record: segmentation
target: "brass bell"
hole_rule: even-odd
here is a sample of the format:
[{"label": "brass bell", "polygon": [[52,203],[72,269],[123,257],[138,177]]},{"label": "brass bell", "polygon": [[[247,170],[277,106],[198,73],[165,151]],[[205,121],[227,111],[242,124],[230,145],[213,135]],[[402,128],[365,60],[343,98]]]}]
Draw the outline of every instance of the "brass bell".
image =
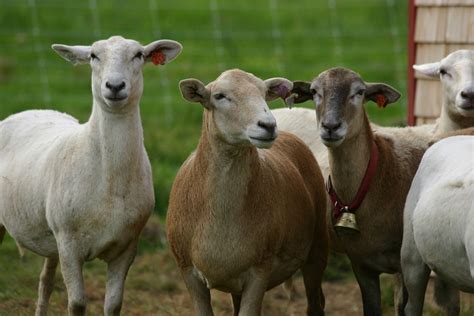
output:
[{"label": "brass bell", "polygon": [[360,232],[356,221],[356,217],[354,213],[348,212],[343,212],[341,216],[337,221],[334,226],[337,231],[344,232],[352,232],[357,231],[355,232]]}]

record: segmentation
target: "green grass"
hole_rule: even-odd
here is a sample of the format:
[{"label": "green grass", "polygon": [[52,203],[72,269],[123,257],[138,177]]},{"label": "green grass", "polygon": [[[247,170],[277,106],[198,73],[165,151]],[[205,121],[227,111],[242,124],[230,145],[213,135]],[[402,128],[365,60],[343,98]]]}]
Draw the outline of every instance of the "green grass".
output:
[{"label": "green grass", "polygon": [[[88,6],[96,1],[24,0],[0,0],[0,119],[24,110],[36,108],[50,108],[69,113],[83,122],[87,120],[91,109],[90,70],[88,66],[72,67],[50,49],[51,43],[78,44],[89,44],[98,39],[118,34],[147,43],[160,38],[168,38],[180,41],[184,47],[182,54],[172,63],[164,67],[149,66],[144,70],[145,88],[141,104],[146,146],[153,166],[155,189],[157,197],[156,211],[163,215],[166,210],[169,190],[177,170],[196,145],[199,137],[202,107],[182,101],[178,88],[178,81],[192,76],[206,82],[213,81],[224,69],[237,67],[253,73],[262,78],[280,76],[292,79],[309,80],[325,69],[336,66],[346,66],[358,71],[368,81],[381,81],[389,83],[406,95],[406,1],[394,1],[393,8],[387,8],[387,1],[377,0],[360,1],[356,0],[336,1],[337,11],[330,11],[327,1],[300,0],[289,3],[277,0],[273,17],[269,4],[273,1],[218,1],[218,15],[214,20],[208,0],[187,1],[183,0],[166,1],[162,0],[126,1],[98,0],[94,11]],[[371,104],[367,107],[374,122],[386,125],[405,124],[406,96],[399,103],[381,111]],[[222,38],[216,40],[214,22],[218,23]],[[284,103],[277,101],[270,104],[273,108],[282,107]],[[333,33],[338,31],[339,37],[335,38]],[[302,106],[311,107],[309,102]]]},{"label": "green grass", "polygon": [[[371,104],[366,105],[373,122],[384,125],[404,125],[406,115],[406,79],[407,1],[393,1],[393,7],[388,8],[386,0],[351,0],[335,1],[338,10],[329,10],[328,1],[300,0],[293,1],[215,0],[140,0],[134,1],[116,0],[76,1],[54,0],[0,0],[0,120],[24,110],[49,108],[68,113],[85,123],[91,111],[90,71],[88,66],[72,67],[51,50],[51,44],[87,45],[96,40],[119,34],[146,43],[163,38],[175,39],[184,45],[183,53],[172,63],[163,67],[147,66],[144,71],[145,87],[141,105],[146,147],[152,164],[156,197],[156,212],[164,217],[171,185],[181,164],[196,146],[200,132],[202,109],[199,105],[187,103],[180,96],[177,83],[184,78],[194,77],[206,82],[212,81],[226,68],[241,68],[263,78],[279,76],[295,80],[309,80],[325,69],[337,66],[349,67],[360,73],[367,81],[387,82],[401,91],[403,95],[399,103],[382,110]],[[8,237],[0,249],[0,315],[9,308],[9,315],[31,314],[43,260],[30,253],[20,261],[14,242]],[[175,292],[178,287],[183,288],[168,251],[160,241],[160,233],[145,230],[137,260],[127,284],[140,302],[140,295],[147,296],[146,290],[152,293]],[[96,261],[87,264],[85,271],[86,281],[102,295],[105,272],[105,264]],[[348,262],[343,258],[332,257],[326,276],[327,281],[345,279],[351,274]],[[52,315],[64,312],[66,294],[63,283],[57,282],[53,296]],[[161,310],[175,310],[172,300],[167,305],[158,300]],[[137,309],[141,313],[157,310],[150,303]],[[214,16],[210,8],[213,1],[219,8]],[[281,101],[271,103],[272,108],[284,107]],[[92,314],[100,313],[100,307],[94,307],[88,311]],[[216,26],[222,37],[216,39]],[[313,107],[309,101],[302,106]],[[97,9],[90,8],[96,1]]]},{"label": "green grass", "polygon": [[[160,242],[163,233],[162,224],[158,216],[153,216],[143,233],[138,255],[128,274],[124,299],[122,315],[192,315],[191,301],[169,249]],[[0,248],[0,316],[14,316],[33,315],[37,296],[37,289],[39,276],[44,259],[27,251],[25,258],[20,258],[14,242],[8,235]],[[357,284],[350,274],[350,266],[345,258],[339,255],[330,257],[330,264],[325,273],[326,281],[323,285],[327,302],[328,315],[357,315],[362,313],[361,301]],[[101,315],[105,291],[106,264],[101,261],[95,260],[86,263],[83,270],[88,304],[88,315]],[[264,311],[266,315],[290,315],[286,310],[287,303],[286,294],[280,286],[265,295]],[[49,315],[64,315],[67,309],[67,295],[65,286],[61,278],[61,274],[57,271],[53,294],[50,300]],[[383,315],[393,315],[393,278],[389,275],[382,275],[381,280]],[[212,291],[213,305],[217,315],[230,315],[231,307],[228,295],[217,291]],[[297,272],[294,282],[299,294],[294,304],[297,308],[296,315],[303,315],[305,300],[301,274]],[[434,304],[432,298],[432,290],[428,289],[425,305],[424,315],[442,315],[441,311]],[[474,311],[473,299],[465,295],[461,299],[462,304],[461,315],[471,315]],[[359,312],[353,312],[356,305]]]}]

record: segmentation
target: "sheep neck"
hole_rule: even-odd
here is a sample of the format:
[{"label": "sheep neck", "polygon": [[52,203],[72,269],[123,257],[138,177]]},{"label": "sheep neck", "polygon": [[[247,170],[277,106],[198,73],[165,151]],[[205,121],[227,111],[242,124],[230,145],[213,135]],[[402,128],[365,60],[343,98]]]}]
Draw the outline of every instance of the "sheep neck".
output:
[{"label": "sheep neck", "polygon": [[374,137],[367,117],[364,112],[364,118],[363,125],[360,132],[352,138],[344,140],[343,143],[336,147],[328,147],[328,154],[331,178],[333,186],[339,197],[345,204],[350,204],[356,195],[362,180],[365,174],[370,157],[372,143]]},{"label": "sheep neck", "polygon": [[210,218],[213,220],[229,222],[229,220],[236,219],[243,215],[246,199],[249,189],[249,184],[253,177],[259,170],[259,161],[257,149],[253,147],[245,147],[232,145],[227,143],[219,136],[214,123],[212,113],[206,113],[203,122],[203,130],[198,148],[196,154],[198,160],[205,164],[207,172],[205,186],[206,194],[208,197],[208,207]]},{"label": "sheep neck", "polygon": [[91,156],[95,161],[96,165],[100,160],[100,172],[104,175],[102,179],[104,187],[107,188],[107,192],[113,192],[118,195],[123,196],[130,181],[132,176],[136,175],[141,166],[144,151],[143,146],[143,132],[138,104],[134,106],[126,113],[117,114],[103,110],[102,106],[97,103],[101,101],[94,101],[92,113],[86,128],[92,154]]},{"label": "sheep neck", "polygon": [[444,103],[442,107],[442,110],[436,131],[437,135],[465,128],[472,127],[474,124],[474,117],[467,117],[449,110],[452,107],[456,106],[453,104],[449,105],[449,100],[445,98]]}]

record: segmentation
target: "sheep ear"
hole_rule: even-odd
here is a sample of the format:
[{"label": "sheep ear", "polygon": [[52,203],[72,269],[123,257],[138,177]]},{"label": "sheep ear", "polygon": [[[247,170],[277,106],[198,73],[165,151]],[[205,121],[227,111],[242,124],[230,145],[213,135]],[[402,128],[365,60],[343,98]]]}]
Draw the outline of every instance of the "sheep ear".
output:
[{"label": "sheep ear", "polygon": [[89,63],[90,59],[91,50],[91,46],[71,46],[59,44],[53,44],[52,49],[58,53],[61,57],[70,62],[74,65]]},{"label": "sheep ear", "polygon": [[284,100],[288,97],[290,96],[292,88],[293,88],[293,83],[290,81],[284,78],[271,78],[264,81],[267,88],[266,99],[267,101],[271,101],[277,99],[277,98],[281,98]]},{"label": "sheep ear", "polygon": [[313,99],[313,96],[310,91],[311,82],[303,81],[293,81],[293,88],[289,97],[285,99],[286,104],[290,107],[295,103],[297,103],[296,104],[305,102],[305,101]]},{"label": "sheep ear", "polygon": [[366,83],[365,102],[370,100],[376,103],[379,107],[384,108],[389,104],[396,102],[400,98],[401,94],[397,90],[390,86],[386,84],[380,83]]},{"label": "sheep ear", "polygon": [[146,62],[152,61],[154,65],[163,65],[170,62],[179,55],[182,50],[182,45],[178,42],[171,40],[159,40],[149,44],[144,47],[144,52]]},{"label": "sheep ear", "polygon": [[433,63],[429,63],[417,65],[413,65],[414,70],[424,75],[429,77],[433,77],[437,78],[439,75],[440,62],[435,62]]},{"label": "sheep ear", "polygon": [[202,82],[196,79],[187,79],[180,81],[179,86],[182,95],[185,100],[192,102],[197,102],[202,104],[205,108],[210,109],[211,105],[210,104],[210,92],[208,88],[206,88]]}]

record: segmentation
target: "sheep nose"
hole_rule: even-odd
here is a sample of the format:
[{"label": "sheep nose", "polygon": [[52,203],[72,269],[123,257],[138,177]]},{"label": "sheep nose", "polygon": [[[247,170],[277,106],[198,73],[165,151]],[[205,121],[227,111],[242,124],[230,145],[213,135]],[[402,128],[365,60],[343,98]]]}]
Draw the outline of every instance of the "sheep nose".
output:
[{"label": "sheep nose", "polygon": [[116,93],[125,88],[125,84],[126,85],[124,81],[121,81],[121,82],[117,84],[113,83],[110,83],[108,80],[105,85],[109,89],[113,92]]},{"label": "sheep nose", "polygon": [[470,88],[466,89],[465,89],[460,93],[462,98],[467,99],[471,101],[473,101],[474,99],[474,89]]},{"label": "sheep nose", "polygon": [[342,122],[340,121],[323,121],[321,124],[322,128],[328,131],[329,132],[337,130],[340,126],[341,128]]},{"label": "sheep nose", "polygon": [[276,126],[276,122],[274,121],[258,121],[257,125],[260,127],[261,127],[267,131],[268,133],[273,134],[275,133]]}]

